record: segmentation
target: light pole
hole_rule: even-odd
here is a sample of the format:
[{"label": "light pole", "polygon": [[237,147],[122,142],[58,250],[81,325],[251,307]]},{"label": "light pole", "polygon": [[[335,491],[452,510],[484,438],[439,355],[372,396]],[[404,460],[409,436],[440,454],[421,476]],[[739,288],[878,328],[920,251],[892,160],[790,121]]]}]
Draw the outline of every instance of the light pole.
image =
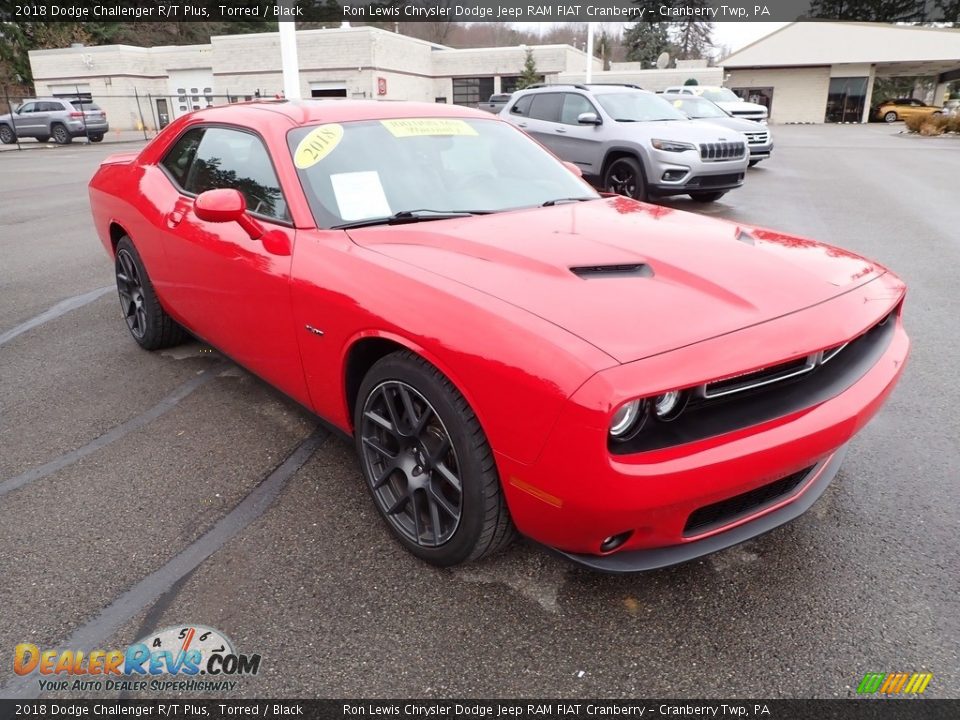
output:
[{"label": "light pole", "polygon": [[[301,100],[301,94],[297,50],[296,25],[294,21],[286,21],[280,20],[278,24],[280,43],[283,79],[284,97],[289,100]],[[282,0],[282,5],[291,9],[294,5],[296,0]]]},{"label": "light pole", "polygon": [[585,81],[589,85],[592,81],[592,64],[593,56],[594,34],[593,22],[587,22],[586,63]]}]

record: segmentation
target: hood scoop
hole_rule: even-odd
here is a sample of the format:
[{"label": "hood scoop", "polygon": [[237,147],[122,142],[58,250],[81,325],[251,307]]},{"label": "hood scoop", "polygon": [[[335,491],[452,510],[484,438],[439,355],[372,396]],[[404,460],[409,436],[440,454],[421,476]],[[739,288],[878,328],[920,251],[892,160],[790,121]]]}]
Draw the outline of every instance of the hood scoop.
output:
[{"label": "hood scoop", "polygon": [[636,264],[625,264],[597,265],[570,267],[571,272],[581,278],[588,280],[593,279],[639,277],[648,278],[654,275],[653,269],[647,264],[643,263]]}]

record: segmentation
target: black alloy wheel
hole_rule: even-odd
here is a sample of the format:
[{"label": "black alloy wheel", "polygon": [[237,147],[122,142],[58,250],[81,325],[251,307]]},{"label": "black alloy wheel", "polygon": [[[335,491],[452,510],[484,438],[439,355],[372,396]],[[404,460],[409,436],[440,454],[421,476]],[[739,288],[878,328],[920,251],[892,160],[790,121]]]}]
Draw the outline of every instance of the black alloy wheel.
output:
[{"label": "black alloy wheel", "polygon": [[16,140],[16,136],[12,129],[7,125],[0,125],[0,143],[5,144],[13,144]]},{"label": "black alloy wheel", "polygon": [[448,432],[435,409],[420,392],[406,383],[394,380],[381,383],[370,393],[364,406],[361,432],[364,462],[376,501],[395,530],[409,541],[424,547],[438,547],[450,540],[460,524],[463,503],[459,461]]},{"label": "black alloy wheel", "polygon": [[645,201],[647,197],[646,181],[642,167],[638,161],[631,157],[622,157],[613,161],[608,167],[604,176],[603,186],[606,191],[629,197],[638,200]]},{"label": "black alloy wheel", "polygon": [[89,138],[90,142],[96,143],[101,142],[104,138],[104,133],[90,133]]},{"label": "black alloy wheel", "polygon": [[140,346],[150,351],[172,346],[180,343],[187,337],[184,329],[171,318],[159,303],[146,270],[136,248],[128,237],[124,237],[118,242],[115,255],[115,274],[122,313],[130,333]]},{"label": "black alloy wheel", "polygon": [[492,451],[470,406],[447,378],[422,358],[407,351],[397,351],[376,362],[361,384],[355,410],[355,437],[361,468],[376,506],[392,533],[409,552],[437,566],[451,566],[490,554],[509,544],[516,534],[504,500]]},{"label": "black alloy wheel", "polygon": [[72,142],[72,138],[66,127],[61,124],[55,124],[52,128],[52,137],[57,144],[63,145]]}]

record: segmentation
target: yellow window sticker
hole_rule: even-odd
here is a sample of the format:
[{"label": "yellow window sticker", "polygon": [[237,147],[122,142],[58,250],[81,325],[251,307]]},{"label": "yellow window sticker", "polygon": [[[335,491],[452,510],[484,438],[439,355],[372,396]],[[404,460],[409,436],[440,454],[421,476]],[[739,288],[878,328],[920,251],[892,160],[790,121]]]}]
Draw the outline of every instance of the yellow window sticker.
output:
[{"label": "yellow window sticker", "polygon": [[343,127],[338,124],[327,124],[318,126],[309,132],[299,143],[294,154],[294,164],[299,169],[308,169],[320,161],[336,148],[343,136]]},{"label": "yellow window sticker", "polygon": [[673,104],[676,108],[682,108],[683,104],[684,103],[680,100],[675,100],[674,99]]},{"label": "yellow window sticker", "polygon": [[394,136],[398,138],[424,136],[442,136],[457,135],[474,136],[478,135],[477,131],[463,120],[447,118],[409,118],[403,119],[381,120],[382,125]]}]

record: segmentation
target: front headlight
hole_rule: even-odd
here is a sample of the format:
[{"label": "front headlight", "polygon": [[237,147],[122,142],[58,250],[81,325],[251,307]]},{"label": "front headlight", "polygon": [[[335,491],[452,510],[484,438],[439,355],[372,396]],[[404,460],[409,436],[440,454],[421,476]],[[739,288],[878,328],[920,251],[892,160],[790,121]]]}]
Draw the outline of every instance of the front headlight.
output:
[{"label": "front headlight", "polygon": [[641,427],[646,418],[647,410],[645,401],[637,399],[628,402],[620,406],[612,417],[609,432],[614,439],[623,440],[633,436]]},{"label": "front headlight", "polygon": [[690,143],[660,139],[652,139],[651,142],[652,146],[656,149],[671,152],[682,152],[690,150],[697,150],[696,146]]}]

